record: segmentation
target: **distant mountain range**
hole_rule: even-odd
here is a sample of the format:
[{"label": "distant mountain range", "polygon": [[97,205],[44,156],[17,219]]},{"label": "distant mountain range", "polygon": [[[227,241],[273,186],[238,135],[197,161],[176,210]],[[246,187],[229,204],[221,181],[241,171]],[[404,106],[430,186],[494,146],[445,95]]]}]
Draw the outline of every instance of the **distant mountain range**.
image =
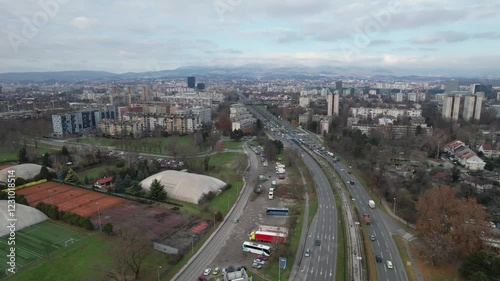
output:
[{"label": "distant mountain range", "polygon": [[[36,82],[73,82],[99,80],[123,80],[138,79],[161,78],[181,78],[189,76],[195,76],[201,78],[208,78],[213,79],[222,78],[274,79],[278,78],[313,79],[325,78],[326,77],[353,78],[368,77],[372,79],[389,80],[424,81],[434,81],[450,79],[445,77],[438,77],[410,75],[403,76],[384,68],[374,69],[369,70],[361,68],[324,66],[310,67],[301,65],[285,66],[271,66],[256,64],[238,66],[194,67],[196,66],[181,67],[176,69],[146,72],[130,72],[119,74],[101,71],[70,71],[48,72],[20,72],[0,73],[0,82],[19,82],[23,83]],[[480,83],[480,78],[475,80]],[[473,82],[474,79],[467,78]]]}]

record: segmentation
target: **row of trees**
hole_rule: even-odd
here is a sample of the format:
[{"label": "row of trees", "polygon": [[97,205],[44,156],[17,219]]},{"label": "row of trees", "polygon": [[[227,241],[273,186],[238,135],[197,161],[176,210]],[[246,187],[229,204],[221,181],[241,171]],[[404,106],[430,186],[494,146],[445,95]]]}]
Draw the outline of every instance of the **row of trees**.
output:
[{"label": "row of trees", "polygon": [[37,209],[41,211],[45,214],[50,218],[56,220],[61,220],[72,225],[84,228],[88,230],[93,230],[94,226],[88,217],[84,217],[74,213],[68,212],[60,211],[57,206],[56,206],[42,202],[39,202],[36,206]]}]

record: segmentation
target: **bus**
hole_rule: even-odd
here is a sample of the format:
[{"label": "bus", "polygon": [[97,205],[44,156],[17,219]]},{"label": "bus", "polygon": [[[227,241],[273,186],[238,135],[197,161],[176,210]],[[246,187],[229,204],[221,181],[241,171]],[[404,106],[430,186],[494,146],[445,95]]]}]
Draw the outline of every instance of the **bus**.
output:
[{"label": "bus", "polygon": [[261,255],[261,254],[267,257],[269,257],[271,254],[271,247],[269,246],[264,245],[246,241],[242,243],[242,250],[245,252],[249,252],[254,254]]},{"label": "bus", "polygon": [[266,215],[271,215],[284,216],[288,216],[289,214],[289,208],[267,208],[266,211]]}]

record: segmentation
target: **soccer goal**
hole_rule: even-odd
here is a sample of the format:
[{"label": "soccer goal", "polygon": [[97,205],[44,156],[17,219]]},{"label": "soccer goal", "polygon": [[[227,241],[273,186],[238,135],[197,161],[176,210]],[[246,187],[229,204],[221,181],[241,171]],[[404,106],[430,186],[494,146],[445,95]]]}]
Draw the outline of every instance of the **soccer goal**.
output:
[{"label": "soccer goal", "polygon": [[73,244],[75,241],[73,238],[71,238],[65,241],[65,247],[66,247]]}]

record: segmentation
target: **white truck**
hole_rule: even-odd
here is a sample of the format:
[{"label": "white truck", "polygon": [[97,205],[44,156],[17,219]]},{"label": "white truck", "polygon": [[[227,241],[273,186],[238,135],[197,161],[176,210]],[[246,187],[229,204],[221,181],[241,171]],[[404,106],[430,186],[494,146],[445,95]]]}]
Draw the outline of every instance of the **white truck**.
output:
[{"label": "white truck", "polygon": [[373,200],[369,200],[368,203],[369,207],[373,209],[376,207],[375,201]]}]

